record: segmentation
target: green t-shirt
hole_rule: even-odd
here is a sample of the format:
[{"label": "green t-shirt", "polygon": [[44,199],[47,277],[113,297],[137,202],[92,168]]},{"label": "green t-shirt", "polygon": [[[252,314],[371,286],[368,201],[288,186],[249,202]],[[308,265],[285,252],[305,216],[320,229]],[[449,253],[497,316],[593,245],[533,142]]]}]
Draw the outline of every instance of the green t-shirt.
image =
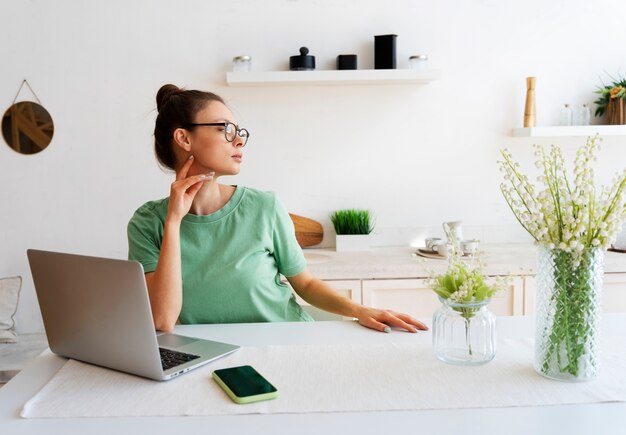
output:
[{"label": "green t-shirt", "polygon": [[[188,214],[183,218],[180,228],[183,294],[183,302],[179,320],[184,324],[284,321],[309,321],[314,320],[297,303],[289,287],[281,281],[281,275],[291,277],[305,270],[306,264],[302,251],[297,243],[293,224],[286,210],[273,193],[265,192],[238,186],[233,195],[223,208],[209,215],[204,216]],[[147,202],[135,212],[128,225],[129,259],[139,261],[147,272],[155,271],[158,262],[169,198]]]}]

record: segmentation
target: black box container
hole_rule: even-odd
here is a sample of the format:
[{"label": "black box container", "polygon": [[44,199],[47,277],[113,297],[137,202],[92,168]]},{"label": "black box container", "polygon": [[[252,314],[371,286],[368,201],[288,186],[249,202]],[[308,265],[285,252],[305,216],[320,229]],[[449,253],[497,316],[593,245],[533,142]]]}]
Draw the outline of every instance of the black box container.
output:
[{"label": "black box container", "polygon": [[375,40],[375,69],[396,69],[396,45],[397,35],[393,34],[388,35],[382,35],[374,36]]},{"label": "black box container", "polygon": [[337,70],[357,70],[357,55],[353,54],[346,55],[337,55]]}]

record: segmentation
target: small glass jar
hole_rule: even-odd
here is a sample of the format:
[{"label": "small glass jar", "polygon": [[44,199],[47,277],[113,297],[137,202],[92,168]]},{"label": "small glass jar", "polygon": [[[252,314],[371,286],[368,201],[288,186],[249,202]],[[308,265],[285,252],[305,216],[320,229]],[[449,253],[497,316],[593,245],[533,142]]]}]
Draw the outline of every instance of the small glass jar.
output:
[{"label": "small glass jar", "polygon": [[495,316],[488,310],[487,306],[490,301],[489,299],[475,303],[456,303],[440,297],[442,305],[433,315],[433,347],[436,357],[443,362],[460,365],[475,365],[487,363],[494,358],[496,350],[496,325]]},{"label": "small glass jar", "polygon": [[412,70],[420,70],[427,69],[428,67],[428,56],[426,55],[414,55],[409,58],[409,68]]},{"label": "small glass jar", "polygon": [[233,72],[251,72],[252,66],[251,61],[251,57],[249,56],[238,56],[233,58]]},{"label": "small glass jar", "polygon": [[564,104],[560,111],[560,125],[565,126],[569,126],[573,125],[573,112],[569,104]]}]

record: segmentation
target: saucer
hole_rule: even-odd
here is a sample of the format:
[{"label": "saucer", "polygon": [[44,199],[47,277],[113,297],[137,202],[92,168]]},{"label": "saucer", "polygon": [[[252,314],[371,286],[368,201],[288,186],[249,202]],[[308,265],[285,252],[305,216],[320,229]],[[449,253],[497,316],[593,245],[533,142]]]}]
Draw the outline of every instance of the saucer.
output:
[{"label": "saucer", "polygon": [[447,259],[447,257],[443,255],[441,255],[435,251],[424,248],[418,248],[416,252],[412,255],[421,256],[426,258],[437,259]]},{"label": "saucer", "polygon": [[[421,256],[426,258],[437,259],[446,259],[449,257],[442,255],[441,255],[437,252],[433,250],[425,248],[426,247],[420,247],[416,249],[418,250],[412,254],[416,256]],[[467,258],[471,255],[467,253],[463,253],[460,258]]]}]

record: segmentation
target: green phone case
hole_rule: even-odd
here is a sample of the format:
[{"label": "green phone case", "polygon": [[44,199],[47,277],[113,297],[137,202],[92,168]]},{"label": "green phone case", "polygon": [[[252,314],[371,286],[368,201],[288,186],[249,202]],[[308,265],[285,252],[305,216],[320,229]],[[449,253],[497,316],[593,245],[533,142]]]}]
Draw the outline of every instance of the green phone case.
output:
[{"label": "green phone case", "polygon": [[268,383],[274,390],[274,391],[251,395],[243,396],[239,396],[235,394],[227,384],[220,378],[219,374],[220,370],[215,370],[217,371],[213,371],[212,376],[216,382],[226,393],[234,402],[240,404],[244,404],[273,399],[278,396],[278,391],[272,385]]}]

